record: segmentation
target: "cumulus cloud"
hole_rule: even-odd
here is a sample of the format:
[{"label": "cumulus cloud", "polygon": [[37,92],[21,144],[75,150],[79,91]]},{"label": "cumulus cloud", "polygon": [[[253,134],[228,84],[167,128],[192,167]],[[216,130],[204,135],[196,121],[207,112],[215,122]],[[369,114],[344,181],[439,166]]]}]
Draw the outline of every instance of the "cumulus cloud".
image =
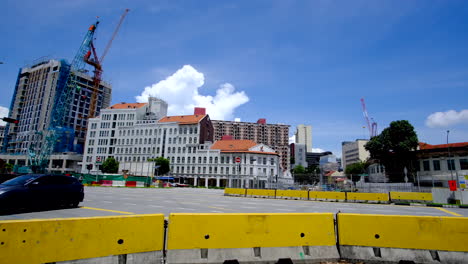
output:
[{"label": "cumulus cloud", "polygon": [[289,138],[289,144],[297,142],[296,141],[296,136],[294,135],[290,137]]},{"label": "cumulus cloud", "polygon": [[5,107],[1,106],[0,107],[0,124],[1,126],[5,126],[7,124],[2,120],[1,119],[1,118],[6,117],[8,117],[9,109]]},{"label": "cumulus cloud", "polygon": [[325,150],[320,148],[312,148],[312,152],[325,152]]},{"label": "cumulus cloud", "polygon": [[433,128],[436,127],[446,127],[462,123],[468,123],[468,110],[462,110],[458,112],[454,110],[448,110],[450,111],[442,112],[437,112],[433,113],[427,117],[426,122],[426,126]]},{"label": "cumulus cloud", "polygon": [[141,95],[135,97],[138,102],[147,102],[149,96],[159,97],[169,104],[168,113],[170,115],[193,114],[193,107],[205,107],[211,119],[228,120],[232,120],[234,111],[239,106],[248,102],[249,98],[243,91],[239,92],[235,92],[235,87],[229,83],[222,84],[216,92],[216,96],[204,95],[199,94],[199,88],[203,86],[205,81],[203,73],[199,72],[190,65],[185,65],[173,74],[165,79],[145,88]]}]

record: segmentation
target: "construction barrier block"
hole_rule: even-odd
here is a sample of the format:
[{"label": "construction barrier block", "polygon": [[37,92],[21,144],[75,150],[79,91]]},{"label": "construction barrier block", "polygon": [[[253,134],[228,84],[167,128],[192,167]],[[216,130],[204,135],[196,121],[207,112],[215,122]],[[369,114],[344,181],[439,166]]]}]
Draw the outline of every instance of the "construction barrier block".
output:
[{"label": "construction barrier block", "polygon": [[270,197],[275,197],[275,190],[263,189],[247,189],[246,194],[248,196],[253,196]]},{"label": "construction barrier block", "polygon": [[112,186],[113,182],[112,180],[102,180],[101,182],[101,186]]},{"label": "construction barrier block", "polygon": [[167,263],[222,263],[226,260],[230,260],[258,262],[276,261],[281,258],[289,258],[293,260],[308,260],[317,259],[326,260],[339,258],[338,252],[336,248],[334,217],[333,213],[306,213],[272,214],[261,213],[245,214],[189,214],[175,213],[170,215],[167,242]]},{"label": "construction barrier block", "polygon": [[125,185],[125,181],[115,181],[115,179],[112,183],[112,186],[117,187],[124,187]]},{"label": "construction barrier block", "polygon": [[44,263],[101,257],[133,253],[156,251],[162,256],[164,237],[164,214],[159,214],[147,215],[118,216],[106,217],[28,220],[16,220],[0,221],[0,263]]},{"label": "construction barrier block", "polygon": [[350,201],[357,201],[355,200],[364,201],[380,201],[389,202],[389,197],[388,193],[362,193],[352,192],[348,192],[347,195],[347,200]]},{"label": "construction barrier block", "polygon": [[432,193],[428,193],[408,192],[390,192],[390,196],[391,200],[405,200],[424,201],[431,201],[433,200]]},{"label": "construction barrier block", "polygon": [[413,261],[417,263],[465,263],[468,252],[467,234],[468,226],[468,217],[447,217],[413,216],[375,215],[366,215],[341,213],[337,215],[340,250],[343,258],[351,259],[372,260],[398,262],[402,260]]},{"label": "construction barrier block", "polygon": [[309,200],[343,200],[343,202],[346,198],[346,193],[344,192],[329,192],[313,191],[309,191]]},{"label": "construction barrier block", "polygon": [[125,186],[128,187],[136,187],[137,183],[136,181],[126,181]]},{"label": "construction barrier block", "polygon": [[245,196],[246,194],[246,189],[236,188],[225,188],[224,193],[224,195],[238,195]]},{"label": "construction barrier block", "polygon": [[276,197],[289,198],[295,198],[304,199],[308,199],[308,191],[296,190],[277,190],[276,193]]},{"label": "construction barrier block", "polygon": [[136,182],[136,187],[144,187],[144,182]]}]

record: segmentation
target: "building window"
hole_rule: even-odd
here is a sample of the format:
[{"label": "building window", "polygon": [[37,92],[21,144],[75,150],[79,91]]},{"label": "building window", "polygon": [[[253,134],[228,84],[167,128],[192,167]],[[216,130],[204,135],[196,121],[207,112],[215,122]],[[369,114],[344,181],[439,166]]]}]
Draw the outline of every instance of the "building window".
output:
[{"label": "building window", "polygon": [[448,170],[455,170],[455,163],[453,159],[449,159],[451,160],[447,160],[447,164]]},{"label": "building window", "polygon": [[424,160],[423,163],[423,167],[424,171],[430,171],[430,164],[429,160]]},{"label": "building window", "polygon": [[459,161],[461,170],[468,170],[468,159],[460,159]]},{"label": "building window", "polygon": [[434,171],[439,171],[440,169],[440,161],[438,160],[433,160],[433,167]]}]

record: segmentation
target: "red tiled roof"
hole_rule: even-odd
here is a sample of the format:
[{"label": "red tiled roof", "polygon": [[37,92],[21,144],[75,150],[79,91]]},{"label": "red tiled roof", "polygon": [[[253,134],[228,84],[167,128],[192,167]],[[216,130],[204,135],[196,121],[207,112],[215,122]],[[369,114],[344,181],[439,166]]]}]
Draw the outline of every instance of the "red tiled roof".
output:
[{"label": "red tiled roof", "polygon": [[432,145],[422,142],[420,142],[419,145],[420,150],[439,149],[447,149],[448,147],[453,148],[468,147],[468,142],[452,143],[448,144],[444,144]]},{"label": "red tiled roof", "polygon": [[277,153],[271,152],[253,151],[249,151],[249,149],[259,144],[251,140],[219,140],[221,141],[216,141],[211,147],[211,149],[218,149],[225,153],[251,153],[260,154],[277,155]]},{"label": "red tiled roof", "polygon": [[118,104],[114,104],[114,105],[107,108],[108,109],[131,109],[140,108],[146,105],[148,103],[120,103]]},{"label": "red tiled roof", "polygon": [[176,122],[182,124],[196,124],[200,122],[206,115],[184,115],[182,116],[167,116],[158,121],[161,123],[170,122]]},{"label": "red tiled roof", "polygon": [[330,176],[337,171],[330,171],[326,173],[323,175],[329,177]]}]

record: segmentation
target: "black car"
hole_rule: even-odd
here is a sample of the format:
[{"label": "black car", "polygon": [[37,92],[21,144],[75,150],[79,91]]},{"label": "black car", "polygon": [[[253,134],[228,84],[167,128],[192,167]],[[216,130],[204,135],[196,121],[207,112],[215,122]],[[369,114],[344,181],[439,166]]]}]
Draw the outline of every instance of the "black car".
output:
[{"label": "black car", "polygon": [[83,201],[84,197],[84,190],[83,185],[75,178],[70,176],[35,174],[31,174],[16,177],[0,184],[0,210],[3,211],[13,210],[21,208],[39,208],[60,206],[73,207],[78,207],[79,203]]}]

